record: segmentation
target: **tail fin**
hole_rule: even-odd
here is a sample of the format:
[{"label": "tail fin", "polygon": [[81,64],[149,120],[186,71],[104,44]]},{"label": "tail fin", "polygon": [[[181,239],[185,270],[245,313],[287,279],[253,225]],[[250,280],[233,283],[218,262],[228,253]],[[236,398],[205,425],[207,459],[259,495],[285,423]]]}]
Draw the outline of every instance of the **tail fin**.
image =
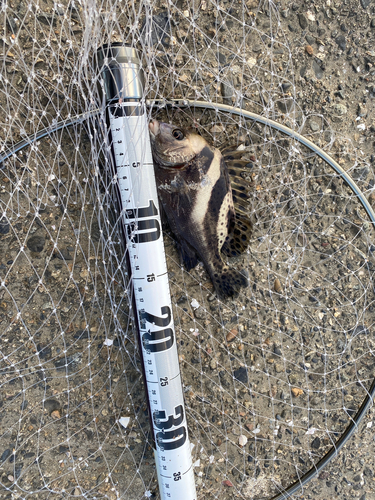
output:
[{"label": "tail fin", "polygon": [[212,275],[212,280],[216,290],[219,296],[223,298],[228,297],[236,297],[240,291],[241,287],[248,287],[248,279],[243,274],[238,271],[225,266],[221,273],[215,272]]}]

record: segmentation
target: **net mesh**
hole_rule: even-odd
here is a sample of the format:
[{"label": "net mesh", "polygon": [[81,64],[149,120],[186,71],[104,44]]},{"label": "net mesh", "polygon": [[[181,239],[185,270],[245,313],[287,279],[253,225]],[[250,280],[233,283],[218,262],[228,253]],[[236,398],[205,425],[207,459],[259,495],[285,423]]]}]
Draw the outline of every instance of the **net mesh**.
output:
[{"label": "net mesh", "polygon": [[[61,120],[94,110],[98,105],[96,51],[103,43],[122,41],[138,48],[145,71],[149,116],[181,125],[192,125],[216,147],[238,146],[251,165],[245,174],[252,192],[249,213],[254,226],[248,251],[229,265],[247,272],[250,285],[234,300],[219,301],[202,263],[188,273],[182,266],[173,235],[166,225],[164,236],[198,498],[272,498],[312,468],[340,438],[367,394],[374,376],[373,228],[360,201],[343,178],[310,149],[273,128],[217,109],[179,108],[164,105],[171,99],[196,99],[238,106],[284,124],[309,138],[338,161],[367,197],[372,194],[374,182],[365,135],[350,139],[338,132],[342,122],[331,123],[302,93],[304,85],[293,66],[309,55],[293,52],[285,20],[272,2],[169,1],[167,5],[151,1],[63,2],[14,0],[0,5],[2,54],[0,104],[2,152]],[[145,397],[129,299],[130,291],[114,180],[107,156],[108,137],[100,116],[94,115],[68,128],[52,132],[3,161],[0,172],[0,402],[0,488],[8,498],[159,498]],[[318,92],[322,82],[313,75],[315,61],[306,70],[312,86]],[[308,12],[306,19],[321,27],[326,14]],[[322,63],[326,47],[336,42],[326,40],[317,48]],[[336,118],[346,111],[335,107]]]}]

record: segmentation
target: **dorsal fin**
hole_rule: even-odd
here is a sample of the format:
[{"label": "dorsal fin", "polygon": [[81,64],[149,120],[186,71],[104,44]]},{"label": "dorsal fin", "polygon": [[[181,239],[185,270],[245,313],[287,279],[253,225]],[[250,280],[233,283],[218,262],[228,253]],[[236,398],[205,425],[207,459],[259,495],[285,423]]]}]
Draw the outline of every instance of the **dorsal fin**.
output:
[{"label": "dorsal fin", "polygon": [[252,224],[249,218],[250,206],[250,193],[253,189],[253,184],[251,176],[251,172],[253,165],[250,161],[242,159],[244,151],[228,151],[223,154],[226,163],[231,184],[233,201],[235,212],[235,216],[228,231],[228,235],[221,249],[222,253],[230,257],[235,257],[246,251],[249,245],[250,238],[252,231]]},{"label": "dorsal fin", "polygon": [[245,151],[237,150],[236,151],[235,146],[228,146],[222,150],[221,151],[222,156],[224,157],[227,162],[227,160],[242,159],[244,152]]}]

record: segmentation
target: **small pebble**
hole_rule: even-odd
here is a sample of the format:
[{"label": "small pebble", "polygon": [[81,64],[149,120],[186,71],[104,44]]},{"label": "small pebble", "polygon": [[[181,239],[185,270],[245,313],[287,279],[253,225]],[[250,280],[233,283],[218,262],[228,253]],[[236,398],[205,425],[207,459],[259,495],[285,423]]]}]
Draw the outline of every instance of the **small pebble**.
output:
[{"label": "small pebble", "polygon": [[333,105],[332,109],[335,115],[341,116],[345,115],[348,111],[347,107],[344,105],[340,103],[338,103]]},{"label": "small pebble", "polygon": [[363,8],[364,9],[365,9],[370,5],[371,1],[372,0],[360,0],[361,5]]},{"label": "small pebble", "polygon": [[292,388],[291,391],[294,396],[297,397],[301,396],[304,392],[302,389],[298,388]]},{"label": "small pebble", "polygon": [[320,66],[316,60],[313,60],[312,67],[314,71],[315,75],[317,79],[322,79],[323,75],[323,69],[321,65]]},{"label": "small pebble", "polygon": [[20,477],[23,466],[23,463],[17,463],[19,464],[15,465],[15,478],[18,479]]},{"label": "small pebble", "polygon": [[282,287],[280,280],[277,278],[276,277],[274,284],[274,291],[277,293],[281,294],[283,290]]},{"label": "small pebble", "polygon": [[219,63],[224,65],[227,62],[226,57],[225,55],[219,52],[218,57]]},{"label": "small pebble", "polygon": [[319,437],[314,437],[316,438],[312,441],[311,446],[314,449],[319,449],[321,444],[321,441]]},{"label": "small pebble", "polygon": [[289,15],[289,10],[290,9],[286,8],[282,10],[281,9],[281,13],[282,17],[286,19]]},{"label": "small pebble", "polygon": [[307,45],[305,48],[306,53],[311,56],[313,55],[314,51],[313,47],[311,45]]},{"label": "small pebble", "polygon": [[5,218],[3,218],[0,222],[0,234],[4,235],[9,233],[10,228],[9,224]]},{"label": "small pebble", "polygon": [[369,334],[369,330],[363,325],[358,325],[351,331],[350,332],[351,336],[354,337],[357,335],[362,334],[368,335]]},{"label": "small pebble", "polygon": [[249,382],[248,381],[248,377],[247,370],[245,367],[240,367],[240,368],[234,371],[234,378],[239,381],[245,383]]},{"label": "small pebble", "polygon": [[282,88],[283,92],[285,92],[291,87],[291,83],[287,82],[286,82],[282,84]]},{"label": "small pebble", "polygon": [[316,19],[315,14],[313,12],[309,11],[306,12],[306,17],[309,21],[313,21],[313,23]]},{"label": "small pebble", "polygon": [[248,440],[248,438],[244,435],[240,435],[238,441],[240,446],[243,447],[247,444]]},{"label": "small pebble", "polygon": [[367,108],[361,103],[359,103],[357,109],[357,113],[359,117],[363,117],[367,115]]},{"label": "small pebble", "polygon": [[11,450],[10,449],[6,449],[2,454],[0,460],[0,462],[4,462],[11,454]]},{"label": "small pebble", "polygon": [[231,481],[229,480],[224,480],[222,483],[223,485],[229,487],[233,487],[233,485]]},{"label": "small pebble", "polygon": [[54,419],[57,420],[61,418],[61,414],[59,410],[56,410],[52,411],[50,416]]},{"label": "small pebble", "polygon": [[214,370],[217,368],[217,361],[214,359],[213,358],[210,362],[210,367],[213,371]]},{"label": "small pebble", "polygon": [[119,423],[125,428],[127,428],[130,422],[130,417],[122,417],[119,419]]},{"label": "small pebble", "polygon": [[200,305],[196,299],[193,299],[191,302],[191,306],[193,309],[197,309],[201,306]]},{"label": "small pebble", "polygon": [[54,411],[62,409],[61,408],[61,405],[58,400],[50,399],[44,402],[44,407],[50,416]]},{"label": "small pebble", "polygon": [[[54,254],[56,258],[66,261],[67,260],[72,260],[72,257],[69,252],[66,248],[60,248]],[[89,274],[87,270],[84,270],[83,272],[83,276],[80,277],[87,277]]]},{"label": "small pebble", "polygon": [[238,330],[236,329],[232,329],[227,333],[226,338],[227,342],[229,342],[233,341],[236,337],[238,333]]},{"label": "small pebble", "polygon": [[178,300],[177,298],[177,304],[181,304],[186,302],[187,301],[187,297],[185,295],[181,295],[179,298]]},{"label": "small pebble", "polygon": [[333,136],[332,132],[330,130],[326,130],[323,135],[323,137],[326,142],[330,142],[332,140]]},{"label": "small pebble", "polygon": [[221,92],[223,99],[224,104],[232,105],[233,89],[233,83],[231,82],[222,82],[221,85]]},{"label": "small pebble", "polygon": [[274,353],[277,355],[281,356],[282,354],[282,352],[280,348],[275,345],[274,348]]},{"label": "small pebble", "polygon": [[318,123],[312,120],[310,120],[310,127],[313,132],[318,132],[316,131],[320,130],[320,127]]},{"label": "small pebble", "polygon": [[299,15],[298,13],[298,18],[301,29],[304,30],[306,29],[308,25],[308,21],[304,14],[300,13]]},{"label": "small pebble", "polygon": [[344,35],[340,35],[335,38],[335,40],[336,42],[340,48],[340,49],[344,51],[346,48],[346,39]]},{"label": "small pebble", "polygon": [[[153,16],[147,19],[148,27],[151,32],[151,40],[148,38],[151,42],[152,45],[157,45],[160,43],[166,47],[170,45],[169,43],[171,28],[169,16],[167,11],[161,11],[160,13]],[[144,44],[146,37],[146,19],[141,27],[142,38],[144,38]]]},{"label": "small pebble", "polygon": [[42,236],[36,235],[32,235],[27,241],[27,246],[29,249],[31,251],[39,253],[43,250],[45,243],[45,238]]},{"label": "small pebble", "polygon": [[210,130],[211,133],[216,134],[222,133],[224,131],[224,127],[221,125],[216,124],[216,125],[213,126]]},{"label": "small pebble", "polygon": [[201,320],[205,319],[206,315],[205,309],[201,307],[198,308],[194,310],[194,315],[196,319],[200,319]]},{"label": "small pebble", "polygon": [[247,63],[249,66],[249,68],[253,68],[256,64],[257,63],[257,59],[253,57],[251,57],[247,59]]}]

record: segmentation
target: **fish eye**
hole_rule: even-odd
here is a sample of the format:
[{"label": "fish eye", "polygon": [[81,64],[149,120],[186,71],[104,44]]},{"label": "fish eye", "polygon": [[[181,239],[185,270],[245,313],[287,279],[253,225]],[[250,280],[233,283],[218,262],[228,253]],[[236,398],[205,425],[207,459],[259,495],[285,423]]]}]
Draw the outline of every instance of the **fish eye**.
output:
[{"label": "fish eye", "polygon": [[172,131],[172,135],[176,140],[180,140],[179,141],[184,139],[184,133],[179,129],[175,129]]}]

